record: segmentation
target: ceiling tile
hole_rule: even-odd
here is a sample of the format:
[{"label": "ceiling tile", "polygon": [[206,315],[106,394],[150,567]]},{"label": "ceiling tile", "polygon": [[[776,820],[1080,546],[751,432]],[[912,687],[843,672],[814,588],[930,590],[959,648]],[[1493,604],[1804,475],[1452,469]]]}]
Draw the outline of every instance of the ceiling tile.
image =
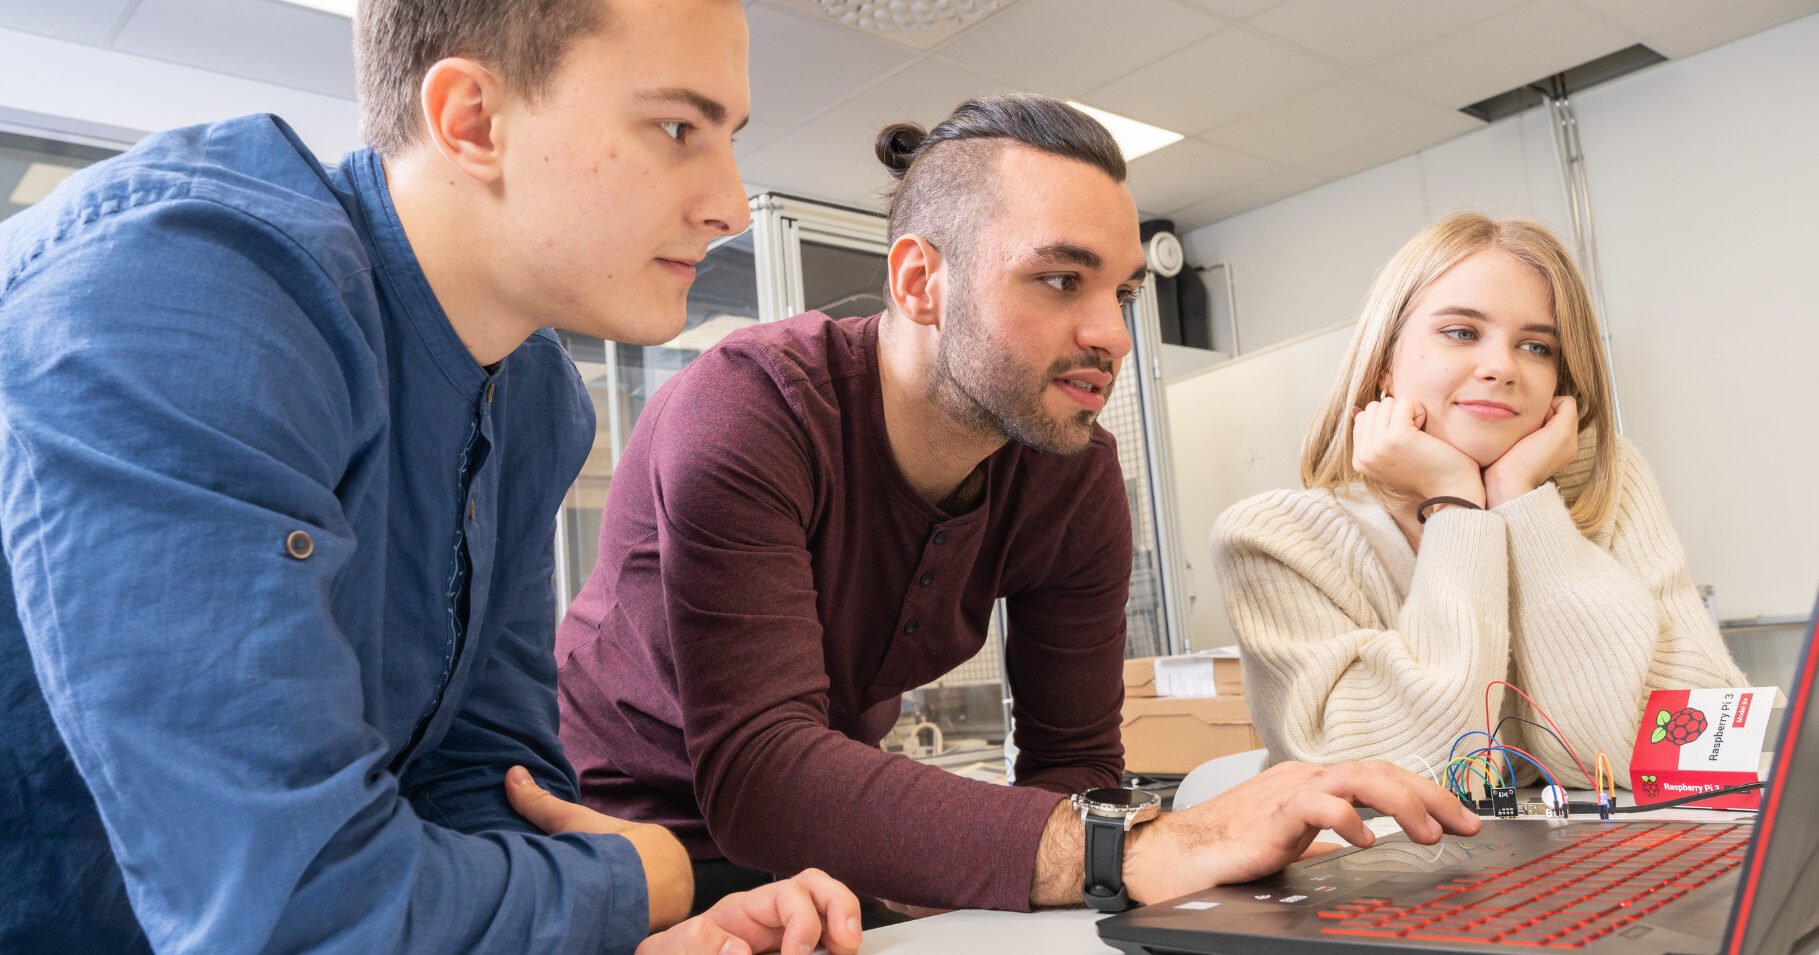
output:
[{"label": "ceiling tile", "polygon": [[1527,4],[1397,56],[1367,71],[1371,76],[1457,109],[1626,47],[1642,39],[1639,35],[1619,30],[1560,0],[1536,0]]},{"label": "ceiling tile", "polygon": [[1129,163],[1129,185],[1139,208],[1149,214],[1165,214],[1265,179],[1284,170],[1279,164],[1237,153],[1189,138]]},{"label": "ceiling tile", "polygon": [[1169,217],[1175,221],[1180,234],[1283,199],[1320,185],[1323,180],[1304,172],[1289,169],[1262,181],[1248,185],[1173,213]]},{"label": "ceiling tile", "polygon": [[880,129],[890,122],[912,120],[932,128],[966,98],[1000,89],[1004,85],[992,77],[924,58],[792,131],[789,135],[753,152],[739,164],[743,180],[768,189],[870,209],[882,209],[881,193],[893,182],[873,153],[873,140]]},{"label": "ceiling tile", "polygon": [[942,59],[1007,80],[1018,87],[1062,98],[1073,98],[1139,66],[1151,58],[1185,46],[1222,28],[1219,20],[1171,0],[1120,0],[1113,13],[1102,0],[1024,0],[992,17],[937,51]]},{"label": "ceiling tile", "polygon": [[1740,5],[1735,3],[1715,3],[1711,0],[1575,0],[1579,6],[1610,21],[1622,29],[1643,37],[1655,35],[1713,17],[1727,7],[1733,8]]},{"label": "ceiling tile", "polygon": [[113,45],[120,51],[347,99],[355,97],[351,22],[343,17],[274,0],[142,0]]},{"label": "ceiling tile", "polygon": [[[830,23],[820,22],[758,4],[747,9],[750,38],[750,71],[753,117],[787,128],[807,120],[842,96],[871,83],[879,76],[905,65],[914,55],[905,49]],[[802,56],[800,51],[813,51],[812,58]]]},{"label": "ceiling tile", "polygon": [[1371,0],[1366,4],[1351,0],[1289,0],[1251,19],[1249,25],[1355,68],[1367,67],[1515,6],[1525,0]]},{"label": "ceiling tile", "polygon": [[741,161],[775,141],[788,131],[788,127],[778,124],[773,124],[757,119],[752,119],[735,136],[734,151],[735,157]]},{"label": "ceiling tile", "polygon": [[1671,59],[1682,58],[1818,12],[1819,0],[1758,0],[1692,24],[1648,37],[1648,45]]},{"label": "ceiling tile", "polygon": [[1393,132],[1451,111],[1354,75],[1206,133],[1201,137],[1213,143],[1296,167],[1348,147],[1361,146]]},{"label": "ceiling tile", "polygon": [[1184,2],[1209,11],[1219,15],[1239,20],[1246,19],[1280,4],[1284,0],[1182,0]]},{"label": "ceiling tile", "polygon": [[1216,34],[1097,89],[1082,98],[1086,103],[1191,135],[1210,129],[1313,89],[1341,76],[1341,69],[1239,26]]},{"label": "ceiling tile", "polygon": [[134,0],[58,0],[58,2],[34,2],[0,3],[0,27],[28,32],[91,45],[102,45],[117,18]]},{"label": "ceiling tile", "polygon": [[1486,123],[1461,113],[1454,112],[1441,114],[1359,145],[1345,148],[1302,164],[1309,171],[1330,179],[1336,179],[1408,156],[1470,132],[1485,128]]},{"label": "ceiling tile", "polygon": [[918,54],[933,50],[987,18],[999,15],[1019,0],[961,0],[951,5],[945,0],[932,5],[924,0],[892,0],[887,4],[874,0],[861,0],[852,6],[833,0],[765,0],[771,5],[803,14],[824,22],[834,22],[837,16],[843,28],[857,34],[884,39],[893,45]]}]

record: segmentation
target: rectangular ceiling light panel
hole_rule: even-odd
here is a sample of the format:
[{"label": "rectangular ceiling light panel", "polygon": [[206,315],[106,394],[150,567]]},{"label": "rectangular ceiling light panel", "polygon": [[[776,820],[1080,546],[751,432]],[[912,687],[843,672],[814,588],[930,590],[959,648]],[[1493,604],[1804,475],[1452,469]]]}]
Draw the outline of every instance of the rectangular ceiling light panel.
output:
[{"label": "rectangular ceiling light panel", "polygon": [[1073,101],[1068,101],[1070,105],[1097,120],[1109,130],[1120,147],[1127,162],[1180,141],[1184,138],[1182,134]]},{"label": "rectangular ceiling light panel", "polygon": [[356,0],[282,0],[286,2],[352,19],[355,12]]}]

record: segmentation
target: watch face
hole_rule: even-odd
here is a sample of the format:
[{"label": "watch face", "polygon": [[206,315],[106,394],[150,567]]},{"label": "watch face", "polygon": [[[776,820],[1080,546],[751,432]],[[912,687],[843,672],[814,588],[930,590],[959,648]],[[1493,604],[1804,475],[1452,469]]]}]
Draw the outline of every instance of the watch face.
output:
[{"label": "watch face", "polygon": [[1081,795],[1083,799],[1108,806],[1135,809],[1142,808],[1159,802],[1159,797],[1155,794],[1139,790],[1119,788],[1089,790]]}]

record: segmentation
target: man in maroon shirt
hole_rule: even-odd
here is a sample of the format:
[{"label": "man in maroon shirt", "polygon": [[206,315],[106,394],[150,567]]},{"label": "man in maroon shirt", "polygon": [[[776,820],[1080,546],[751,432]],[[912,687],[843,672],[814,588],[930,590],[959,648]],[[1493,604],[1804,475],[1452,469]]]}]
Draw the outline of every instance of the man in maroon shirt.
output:
[{"label": "man in maroon shirt", "polygon": [[[1104,129],[1063,103],[1012,93],[969,101],[932,132],[902,123],[879,135],[878,155],[903,181],[892,201],[886,313],[837,322],[815,312],[732,335],[674,377],[648,405],[616,470],[601,533],[599,563],[558,634],[563,741],[580,774],[582,801],[606,813],[670,826],[696,859],[698,906],[765,873],[819,866],[862,892],[918,906],[1020,909],[1080,901],[1083,829],[1064,794],[1119,785],[1124,613],[1132,556],[1128,509],[1112,437],[1095,423],[1130,345],[1121,310],[1146,273],[1121,153]],[[1126,886],[1140,902],[1263,874],[1295,859],[1321,827],[1366,840],[1353,800],[1391,811],[1423,842],[1474,825],[1455,798],[1397,768],[1285,766],[1216,801],[1136,828],[1126,851]],[[982,645],[994,599],[1009,605],[1005,651],[1019,752],[1015,788],[968,780],[876,748],[898,717],[901,695],[969,659]]]}]

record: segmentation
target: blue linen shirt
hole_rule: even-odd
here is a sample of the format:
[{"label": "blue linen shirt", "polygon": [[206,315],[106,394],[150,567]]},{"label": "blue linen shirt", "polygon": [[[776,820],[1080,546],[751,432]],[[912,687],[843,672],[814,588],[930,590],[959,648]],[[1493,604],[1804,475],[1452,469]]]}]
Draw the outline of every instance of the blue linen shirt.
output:
[{"label": "blue linen shirt", "polygon": [[437,304],[392,207],[380,158],[364,150],[325,170],[279,119],[261,115],[161,134],[73,177],[47,200],[0,226],[0,761],[0,951],[631,951],[649,924],[642,865],[621,836],[539,834],[505,802],[503,772],[521,763],[556,794],[572,800],[575,781],[556,736],[552,546],[557,510],[594,437],[593,411],[578,373],[552,333],[540,332],[490,370],[476,363]]}]

